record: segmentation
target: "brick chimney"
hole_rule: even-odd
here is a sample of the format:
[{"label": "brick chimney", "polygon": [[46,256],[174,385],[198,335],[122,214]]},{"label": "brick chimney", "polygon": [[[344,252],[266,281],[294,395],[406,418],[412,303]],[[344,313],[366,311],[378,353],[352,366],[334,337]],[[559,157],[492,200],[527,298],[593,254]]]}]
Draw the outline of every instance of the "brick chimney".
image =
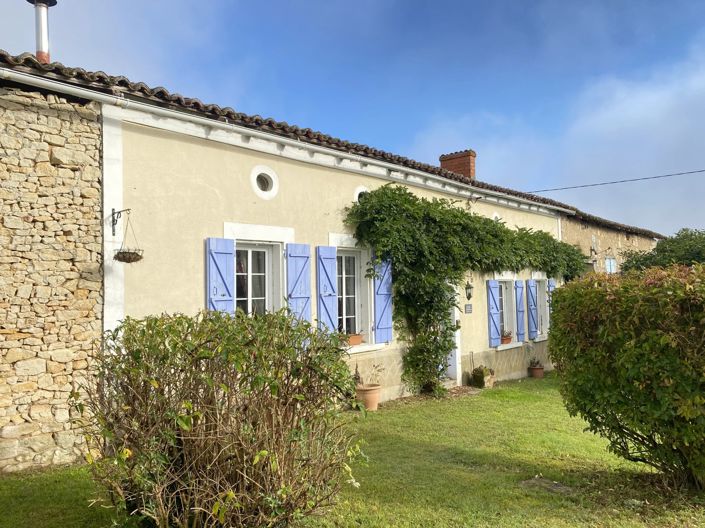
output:
[{"label": "brick chimney", "polygon": [[441,168],[445,169],[452,172],[463,175],[472,180],[475,180],[475,163],[476,153],[470,149],[441,155],[439,158]]},{"label": "brick chimney", "polygon": [[46,64],[50,63],[48,24],[48,8],[56,5],[58,0],[26,0],[35,6],[35,20],[36,42],[36,56],[39,62]]}]

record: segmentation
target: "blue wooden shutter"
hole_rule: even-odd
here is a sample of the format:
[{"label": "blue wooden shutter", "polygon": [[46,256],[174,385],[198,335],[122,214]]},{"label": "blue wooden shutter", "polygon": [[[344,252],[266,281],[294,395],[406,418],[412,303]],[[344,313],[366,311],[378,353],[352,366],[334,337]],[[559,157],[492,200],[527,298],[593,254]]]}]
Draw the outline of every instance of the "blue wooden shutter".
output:
[{"label": "blue wooden shutter", "polygon": [[499,282],[495,280],[487,280],[488,304],[488,319],[489,329],[488,327],[489,343],[490,348],[499,346],[501,341],[500,320],[499,290],[500,286]]},{"label": "blue wooden shutter", "polygon": [[210,310],[216,310],[230,313],[234,313],[234,300],[235,278],[234,264],[235,254],[235,241],[230,239],[208,238],[206,242],[206,284],[207,288],[206,297],[206,307]]},{"label": "blue wooden shutter", "polygon": [[375,343],[387,343],[391,342],[393,338],[392,299],[392,275],[391,262],[387,260],[379,264],[375,269],[374,290],[374,312],[375,318],[374,335]]},{"label": "blue wooden shutter", "polygon": [[286,245],[287,269],[287,297],[290,310],[299,318],[304,320],[311,321],[311,297],[310,246],[307,244],[295,244],[291,243]]},{"label": "blue wooden shutter", "polygon": [[524,288],[523,281],[517,280],[515,284],[516,318],[517,316],[516,337],[518,342],[523,342],[525,338],[525,311]]},{"label": "blue wooden shutter", "polygon": [[535,280],[527,280],[527,293],[528,315],[528,324],[529,338],[534,339],[538,336],[538,295],[537,284]]},{"label": "blue wooden shutter", "polygon": [[552,294],[556,287],[556,283],[554,279],[548,279],[548,304],[549,314],[552,309]]},{"label": "blue wooden shutter", "polygon": [[337,251],[335,247],[327,246],[318,246],[316,251],[317,257],[317,296],[318,324],[321,329],[327,328],[330,331],[337,331],[338,325],[337,271]]}]

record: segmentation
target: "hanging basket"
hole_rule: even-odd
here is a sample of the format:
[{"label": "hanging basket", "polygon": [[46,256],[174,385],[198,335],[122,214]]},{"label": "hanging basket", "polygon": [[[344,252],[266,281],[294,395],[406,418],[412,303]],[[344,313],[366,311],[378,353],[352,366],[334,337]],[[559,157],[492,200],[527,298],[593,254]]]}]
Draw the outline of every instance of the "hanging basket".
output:
[{"label": "hanging basket", "polygon": [[117,261],[127,263],[133,263],[142,260],[143,256],[143,250],[139,249],[121,249],[116,251],[113,258]]}]

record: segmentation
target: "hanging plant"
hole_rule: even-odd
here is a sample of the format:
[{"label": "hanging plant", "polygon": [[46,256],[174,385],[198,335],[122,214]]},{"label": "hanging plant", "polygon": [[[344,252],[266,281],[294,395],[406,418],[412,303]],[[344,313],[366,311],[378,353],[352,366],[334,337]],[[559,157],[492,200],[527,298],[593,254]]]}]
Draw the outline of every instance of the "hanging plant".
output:
[{"label": "hanging plant", "polygon": [[360,244],[372,250],[376,257],[367,274],[373,275],[375,263],[390,259],[394,279],[393,292],[395,329],[407,345],[403,359],[403,380],[413,391],[443,393],[442,380],[447,367],[447,359],[455,345],[454,336],[457,326],[449,320],[457,301],[457,289],[468,271],[495,272],[531,269],[544,271],[551,277],[573,278],[583,270],[585,258],[578,249],[555,239],[548,233],[526,229],[511,230],[502,223],[473,213],[448,200],[419,198],[404,187],[389,184],[367,193],[364,198],[346,209],[346,223],[352,227]]},{"label": "hanging plant", "polygon": [[[121,247],[115,253],[113,259],[120,262],[127,263],[133,263],[142,260],[143,256],[143,250],[139,248],[133,226],[130,221],[130,210],[128,209],[124,211],[127,215]],[[131,234],[134,241],[135,247],[132,248],[124,246],[128,236],[128,230]]]}]

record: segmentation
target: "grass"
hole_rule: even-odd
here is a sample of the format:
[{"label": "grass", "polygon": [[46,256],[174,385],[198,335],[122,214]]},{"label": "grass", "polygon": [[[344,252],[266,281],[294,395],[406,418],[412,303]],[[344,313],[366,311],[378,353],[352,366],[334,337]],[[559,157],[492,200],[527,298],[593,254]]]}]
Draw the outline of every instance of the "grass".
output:
[{"label": "grass", "polygon": [[[658,475],[638,466],[619,460],[606,452],[604,440],[582,431],[585,423],[569,417],[563,408],[554,378],[505,383],[475,396],[391,403],[357,424],[370,463],[354,468],[360,487],[346,489],[339,504],[326,515],[306,520],[304,528],[363,527],[407,527],[430,526],[441,528],[472,526],[515,527],[554,527],[593,526],[598,527],[705,526],[705,497],[667,488]],[[0,526],[39,528],[108,526],[109,513],[102,509],[86,507],[95,492],[84,468],[71,468],[0,478]]]}]

